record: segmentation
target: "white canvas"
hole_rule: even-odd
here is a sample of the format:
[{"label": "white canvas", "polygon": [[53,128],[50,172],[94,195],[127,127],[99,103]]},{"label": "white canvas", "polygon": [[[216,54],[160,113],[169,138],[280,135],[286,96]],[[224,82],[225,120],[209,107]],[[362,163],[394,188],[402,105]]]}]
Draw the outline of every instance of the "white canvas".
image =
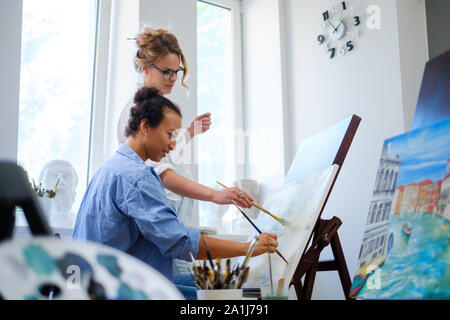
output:
[{"label": "white canvas", "polygon": [[[278,237],[278,250],[288,261],[288,265],[275,253],[271,254],[272,278],[275,289],[279,279],[284,278],[285,287],[289,284],[307,244],[338,169],[339,165],[333,165],[329,167],[285,184],[265,201],[263,207],[284,219],[288,220],[288,224],[284,226],[276,220],[264,213],[260,213],[255,223],[263,232],[277,233]],[[249,263],[250,269],[249,278],[244,286],[248,287],[260,286],[270,284],[270,277],[268,253],[251,258]],[[250,241],[257,234],[256,230],[249,238]]]}]

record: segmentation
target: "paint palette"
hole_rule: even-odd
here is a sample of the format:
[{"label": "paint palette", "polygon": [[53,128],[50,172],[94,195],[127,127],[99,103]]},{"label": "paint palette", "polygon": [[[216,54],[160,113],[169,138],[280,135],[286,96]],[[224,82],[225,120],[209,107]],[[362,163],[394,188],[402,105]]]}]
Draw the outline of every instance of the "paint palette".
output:
[{"label": "paint palette", "polygon": [[178,300],[184,298],[172,283],[163,275],[145,263],[119,250],[91,242],[79,242],[50,237],[35,237],[28,239],[17,239],[0,243],[0,259],[2,266],[2,271],[0,275],[0,294],[4,299],[27,300],[56,299],[61,300],[82,300],[86,299],[111,300],[159,300],[163,299]]}]

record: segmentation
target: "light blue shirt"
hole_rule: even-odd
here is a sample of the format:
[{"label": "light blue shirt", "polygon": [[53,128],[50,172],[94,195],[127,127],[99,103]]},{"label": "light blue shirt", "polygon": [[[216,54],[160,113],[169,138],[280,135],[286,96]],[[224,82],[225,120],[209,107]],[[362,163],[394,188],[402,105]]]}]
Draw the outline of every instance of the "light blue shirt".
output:
[{"label": "light blue shirt", "polygon": [[190,260],[189,251],[196,257],[200,238],[200,230],[196,229],[190,230],[181,222],[168,202],[161,180],[152,167],[146,165],[142,159],[126,144],[121,144],[116,152],[95,174],[86,191],[79,209],[72,237],[76,239],[88,240],[104,244],[121,250],[145,262],[156,269],[170,279],[172,279],[172,263],[174,258]]}]

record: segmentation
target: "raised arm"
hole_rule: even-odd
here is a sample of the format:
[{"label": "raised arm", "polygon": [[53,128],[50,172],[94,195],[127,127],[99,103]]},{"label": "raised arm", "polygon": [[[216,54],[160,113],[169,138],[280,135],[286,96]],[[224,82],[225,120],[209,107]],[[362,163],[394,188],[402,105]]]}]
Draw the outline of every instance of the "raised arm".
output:
[{"label": "raised arm", "polygon": [[211,115],[210,113],[207,113],[200,115],[193,119],[190,125],[186,130],[186,143],[187,143],[193,138],[197,135],[205,132],[210,129],[211,123]]}]

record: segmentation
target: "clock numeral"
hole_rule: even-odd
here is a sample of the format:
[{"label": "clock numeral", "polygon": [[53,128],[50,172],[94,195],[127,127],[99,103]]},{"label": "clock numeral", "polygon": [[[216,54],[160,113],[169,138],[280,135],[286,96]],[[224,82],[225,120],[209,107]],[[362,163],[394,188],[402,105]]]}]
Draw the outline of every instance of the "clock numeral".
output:
[{"label": "clock numeral", "polygon": [[337,49],[334,48],[332,48],[327,51],[331,51],[330,59],[334,58],[335,54],[335,50]]},{"label": "clock numeral", "polygon": [[327,21],[329,18],[329,13],[330,12],[326,11],[322,14],[323,16],[324,21]]},{"label": "clock numeral", "polygon": [[338,50],[338,54],[341,56],[344,56],[346,54],[346,50],[345,47],[341,46],[340,46]]},{"label": "clock numeral", "polygon": [[346,4],[344,0],[342,3],[343,10],[346,10]]},{"label": "clock numeral", "polygon": [[352,51],[354,47],[352,43],[352,41],[348,41],[346,44],[348,49],[348,51]]},{"label": "clock numeral", "polygon": [[325,40],[325,37],[323,35],[319,35],[317,38],[317,40],[318,40],[320,45],[322,45]]},{"label": "clock numeral", "polygon": [[358,26],[360,23],[360,17],[358,16],[354,16],[353,18],[355,23],[354,26]]}]

